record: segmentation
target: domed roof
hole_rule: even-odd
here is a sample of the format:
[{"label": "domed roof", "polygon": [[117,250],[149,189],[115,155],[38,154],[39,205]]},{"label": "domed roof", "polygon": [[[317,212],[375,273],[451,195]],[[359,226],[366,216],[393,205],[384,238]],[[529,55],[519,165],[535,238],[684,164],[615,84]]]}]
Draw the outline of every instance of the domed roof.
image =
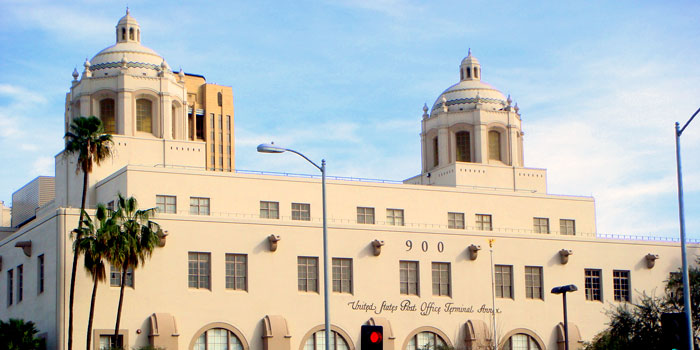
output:
[{"label": "domed roof", "polygon": [[127,6],[126,13],[120,20],[119,20],[117,25],[124,25],[129,24],[138,25],[138,23],[131,15],[130,17],[130,12]]},{"label": "domed roof", "polygon": [[157,53],[155,51],[136,42],[121,42],[104,49],[95,55],[90,61],[92,70],[99,69],[94,66],[107,63],[118,63],[122,61],[122,58],[125,58],[127,62],[136,62],[148,65],[160,66],[164,59]]},{"label": "domed roof", "polygon": [[508,105],[506,96],[498,90],[492,86],[480,80],[481,76],[481,68],[478,60],[469,52],[468,56],[463,59],[460,66],[461,76],[461,81],[451,86],[440,94],[436,100],[431,110],[431,113],[442,108],[445,102],[449,110],[457,110],[464,107],[462,105],[479,103],[485,106],[486,110],[490,108],[496,110],[502,109]]},{"label": "domed roof", "polygon": [[140,27],[138,23],[130,14],[127,7],[127,12],[118,22],[116,29],[116,37],[117,39],[115,44],[102,50],[93,57],[90,61],[89,69],[92,71],[101,70],[107,70],[106,73],[113,69],[132,68],[143,70],[144,73],[149,73],[153,74],[163,70],[170,72],[169,66],[165,63],[165,59],[153,50],[141,44],[140,39]]}]

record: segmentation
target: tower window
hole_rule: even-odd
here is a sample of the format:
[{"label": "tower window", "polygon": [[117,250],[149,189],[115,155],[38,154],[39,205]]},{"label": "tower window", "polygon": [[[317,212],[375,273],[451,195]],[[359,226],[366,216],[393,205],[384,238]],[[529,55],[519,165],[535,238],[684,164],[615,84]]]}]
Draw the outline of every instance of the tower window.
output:
[{"label": "tower window", "polygon": [[456,134],[456,160],[463,162],[471,162],[470,155],[470,133],[466,131],[462,131],[457,133]]},{"label": "tower window", "polygon": [[122,40],[126,40],[126,28],[122,27],[121,30],[122,34],[121,38]]},{"label": "tower window", "polygon": [[102,122],[104,128],[104,132],[108,134],[116,134],[115,113],[115,103],[114,99],[108,98],[100,101],[100,119]]},{"label": "tower window", "polygon": [[474,70],[474,78],[478,78],[479,77],[478,68],[475,67]]},{"label": "tower window", "polygon": [[152,102],[147,99],[137,99],[136,104],[137,120],[137,131],[152,133]]},{"label": "tower window", "polygon": [[218,92],[217,98],[218,100],[218,106],[222,106],[223,98],[223,96],[221,92]]},{"label": "tower window", "polygon": [[467,67],[466,70],[466,76],[467,78],[471,78],[471,68]]},{"label": "tower window", "polygon": [[436,137],[434,138],[433,139],[433,166],[438,166],[439,164],[439,157],[438,142],[438,138]]},{"label": "tower window", "polygon": [[135,40],[134,34],[134,30],[135,29],[131,28],[129,30],[129,39],[131,40]]},{"label": "tower window", "polygon": [[501,155],[501,146],[500,148],[501,143],[500,139],[501,135],[498,131],[489,131],[489,159],[498,160],[502,160]]}]

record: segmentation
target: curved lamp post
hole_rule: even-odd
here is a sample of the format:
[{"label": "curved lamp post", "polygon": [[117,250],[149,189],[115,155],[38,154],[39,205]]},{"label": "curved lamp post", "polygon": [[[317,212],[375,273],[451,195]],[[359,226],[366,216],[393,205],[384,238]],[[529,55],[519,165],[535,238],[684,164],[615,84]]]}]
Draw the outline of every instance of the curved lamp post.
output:
[{"label": "curved lamp post", "polygon": [[322,210],[323,232],[323,259],[324,281],[324,304],[325,326],[325,349],[330,350],[330,341],[331,327],[329,313],[329,291],[328,284],[329,278],[328,265],[327,242],[326,199],[326,162],[323,158],[320,166],[298,151],[277,146],[273,144],[261,144],[257,146],[257,151],[261,153],[278,153],[289,152],[294,153],[300,156],[320,170],[322,177]]},{"label": "curved lamp post", "polygon": [[563,298],[563,306],[564,326],[565,346],[565,350],[569,350],[568,322],[567,315],[567,311],[566,292],[573,292],[579,290],[575,285],[571,284],[567,285],[555,287],[551,291],[551,293],[556,294],[562,294]]},{"label": "curved lamp post", "polygon": [[700,111],[699,108],[691,117],[681,129],[678,122],[675,123],[675,133],[676,149],[677,167],[678,189],[679,212],[680,228],[680,236],[682,255],[682,269],[683,291],[684,306],[687,326],[688,331],[687,338],[688,349],[692,349],[694,344],[693,339],[692,319],[690,301],[690,291],[689,284],[686,245],[685,220],[684,215],[683,189],[681,167],[680,142],[680,137],[685,129]]}]

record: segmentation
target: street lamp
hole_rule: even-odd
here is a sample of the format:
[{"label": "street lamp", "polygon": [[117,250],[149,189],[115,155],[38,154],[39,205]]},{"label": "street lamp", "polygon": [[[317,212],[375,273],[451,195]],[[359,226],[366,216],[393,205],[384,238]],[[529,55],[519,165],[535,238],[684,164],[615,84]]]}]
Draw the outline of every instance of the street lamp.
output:
[{"label": "street lamp", "polygon": [[323,232],[323,258],[324,280],[324,304],[325,326],[325,349],[330,350],[330,341],[331,327],[329,313],[329,291],[328,284],[329,278],[328,265],[327,242],[326,187],[326,163],[325,159],[322,159],[321,166],[319,166],[301,153],[294,150],[277,146],[273,144],[261,144],[257,146],[257,151],[261,153],[276,153],[291,152],[300,156],[320,170],[322,177],[322,210]]},{"label": "street lamp", "polygon": [[567,315],[567,311],[566,292],[573,292],[579,290],[575,285],[571,284],[567,285],[555,287],[551,291],[551,293],[556,294],[562,294],[563,298],[563,304],[564,326],[565,350],[569,350],[568,322]]},{"label": "street lamp", "polygon": [[679,211],[681,248],[682,252],[682,269],[683,291],[684,306],[688,332],[687,335],[687,339],[688,349],[692,349],[694,344],[690,302],[690,294],[686,248],[685,220],[684,215],[683,189],[682,184],[681,162],[680,147],[680,137],[685,129],[700,111],[699,108],[691,117],[681,129],[678,122],[675,123],[675,133],[676,149],[677,167],[678,189]]}]

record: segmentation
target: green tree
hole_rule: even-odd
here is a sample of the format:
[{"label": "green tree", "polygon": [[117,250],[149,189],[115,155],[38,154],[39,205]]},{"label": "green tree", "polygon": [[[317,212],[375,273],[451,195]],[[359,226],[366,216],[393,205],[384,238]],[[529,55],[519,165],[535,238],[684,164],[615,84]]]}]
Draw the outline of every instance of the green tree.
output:
[{"label": "green tree", "polygon": [[43,339],[36,337],[38,331],[32,321],[26,321],[19,319],[9,319],[9,321],[7,322],[0,320],[0,342],[5,350],[40,350],[45,349],[45,343]]},{"label": "green tree", "polygon": [[90,350],[95,304],[96,300],[98,283],[106,280],[105,259],[108,251],[107,246],[109,236],[114,233],[116,227],[112,217],[113,212],[109,210],[102,204],[98,204],[95,216],[97,226],[86,212],[85,212],[82,228],[74,230],[76,236],[80,236],[80,239],[76,239],[74,244],[77,246],[73,249],[84,255],[84,266],[90,275],[93,281],[93,285],[87,329],[86,344],[86,350]]},{"label": "green tree", "polygon": [[[76,174],[82,171],[83,175],[83,185],[81,203],[81,215],[80,213],[78,232],[82,226],[87,194],[88,176],[93,170],[93,164],[99,165],[101,162],[111,156],[112,137],[108,134],[104,134],[104,129],[101,121],[96,117],[93,116],[89,117],[79,117],[74,119],[70,125],[70,131],[65,134],[65,156],[77,154]],[[74,250],[69,297],[68,350],[72,350],[74,309],[74,298],[75,282],[79,253]],[[80,232],[75,236],[76,240],[80,238]]]},{"label": "green tree", "polygon": [[[661,314],[669,312],[684,312],[682,285],[682,274],[673,272],[666,282],[665,293],[661,298],[642,294],[639,303],[626,303],[606,311],[609,318],[609,327],[594,338],[592,342],[588,343],[584,349],[589,350],[595,350],[660,349],[664,349],[661,326]],[[697,337],[700,326],[700,268],[696,266],[689,269],[689,278],[691,294],[691,305],[695,338]],[[700,263],[700,257],[697,262]]]},{"label": "green tree", "polygon": [[149,219],[155,212],[155,208],[139,210],[137,200],[133,197],[126,198],[119,194],[118,205],[115,215],[115,222],[118,226],[115,234],[110,237],[108,257],[113,266],[121,270],[120,294],[115,328],[114,339],[118,337],[125,285],[128,268],[137,269],[139,264],[143,265],[150,256],[162,237],[162,232],[158,224]]}]

